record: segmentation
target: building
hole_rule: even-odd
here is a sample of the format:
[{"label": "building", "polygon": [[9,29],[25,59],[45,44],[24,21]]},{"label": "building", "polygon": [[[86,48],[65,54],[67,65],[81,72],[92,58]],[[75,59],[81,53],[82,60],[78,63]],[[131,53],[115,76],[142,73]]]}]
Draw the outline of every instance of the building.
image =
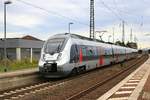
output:
[{"label": "building", "polygon": [[[20,60],[26,58],[30,58],[31,62],[33,58],[38,60],[40,57],[41,49],[43,45],[44,41],[43,41],[32,36],[26,35],[28,36],[24,36],[20,38],[7,38],[6,44],[7,52],[7,58],[11,60]],[[0,59],[3,59],[4,57],[4,41],[2,38],[0,41]]]}]

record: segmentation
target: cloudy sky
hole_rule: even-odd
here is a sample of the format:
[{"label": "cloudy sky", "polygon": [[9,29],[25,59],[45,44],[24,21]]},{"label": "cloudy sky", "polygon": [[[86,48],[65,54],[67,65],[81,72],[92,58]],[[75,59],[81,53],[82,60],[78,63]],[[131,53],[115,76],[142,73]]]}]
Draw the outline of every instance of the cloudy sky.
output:
[{"label": "cloudy sky", "polygon": [[[13,4],[7,5],[7,37],[19,37],[28,34],[28,35],[32,35],[38,38],[45,40],[52,35],[59,33],[69,32],[68,31],[68,25],[69,21],[74,23],[71,27],[71,33],[74,33],[79,34],[85,36],[89,36],[89,10],[90,0],[11,0]],[[150,0],[95,0],[95,29],[96,31],[100,31],[107,30],[107,33],[104,34],[103,39],[103,40],[108,41],[108,36],[113,34],[113,29],[114,27],[115,36],[115,40],[121,40],[122,32],[122,31],[121,23],[123,19],[125,22],[125,32],[126,36],[125,37],[126,41],[130,41],[130,33],[131,27],[133,30],[133,41],[136,40],[139,44],[139,48],[148,47],[150,47],[150,9],[149,4],[150,6]],[[0,37],[3,38],[4,24],[3,26],[4,21],[3,19],[4,1],[6,0],[0,0]],[[134,39],[135,35],[137,39]],[[112,38],[110,38],[110,41],[112,41]],[[97,37],[98,39],[98,35],[97,33]]]}]

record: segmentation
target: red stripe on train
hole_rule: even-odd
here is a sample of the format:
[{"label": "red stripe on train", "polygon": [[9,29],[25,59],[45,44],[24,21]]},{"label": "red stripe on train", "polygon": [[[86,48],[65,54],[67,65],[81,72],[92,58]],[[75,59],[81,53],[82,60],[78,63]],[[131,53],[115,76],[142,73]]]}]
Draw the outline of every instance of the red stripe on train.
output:
[{"label": "red stripe on train", "polygon": [[103,56],[100,56],[99,61],[99,65],[103,65],[104,64],[104,60]]},{"label": "red stripe on train", "polygon": [[80,47],[80,53],[79,58],[79,62],[82,63],[83,57],[82,53],[82,49]]}]

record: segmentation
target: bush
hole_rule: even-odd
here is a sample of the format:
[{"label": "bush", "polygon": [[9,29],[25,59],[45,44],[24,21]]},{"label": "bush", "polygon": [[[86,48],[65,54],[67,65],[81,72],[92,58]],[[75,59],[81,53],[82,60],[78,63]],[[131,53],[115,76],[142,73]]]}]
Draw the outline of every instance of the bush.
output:
[{"label": "bush", "polygon": [[7,67],[5,67],[5,60],[0,61],[0,72],[1,72],[5,71],[3,70],[7,68],[7,70],[10,71],[18,70],[30,68],[36,68],[38,65],[38,60],[34,59],[33,58],[33,62],[31,63],[29,58],[27,58],[20,61],[16,60],[8,60],[7,58],[6,63],[6,65]]}]

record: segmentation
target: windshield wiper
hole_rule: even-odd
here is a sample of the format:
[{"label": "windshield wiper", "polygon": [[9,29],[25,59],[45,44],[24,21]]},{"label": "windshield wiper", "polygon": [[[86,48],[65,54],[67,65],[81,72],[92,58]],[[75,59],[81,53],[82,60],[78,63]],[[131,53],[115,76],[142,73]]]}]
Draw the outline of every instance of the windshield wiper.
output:
[{"label": "windshield wiper", "polygon": [[60,50],[60,48],[61,44],[59,44],[57,48],[57,54]]}]

